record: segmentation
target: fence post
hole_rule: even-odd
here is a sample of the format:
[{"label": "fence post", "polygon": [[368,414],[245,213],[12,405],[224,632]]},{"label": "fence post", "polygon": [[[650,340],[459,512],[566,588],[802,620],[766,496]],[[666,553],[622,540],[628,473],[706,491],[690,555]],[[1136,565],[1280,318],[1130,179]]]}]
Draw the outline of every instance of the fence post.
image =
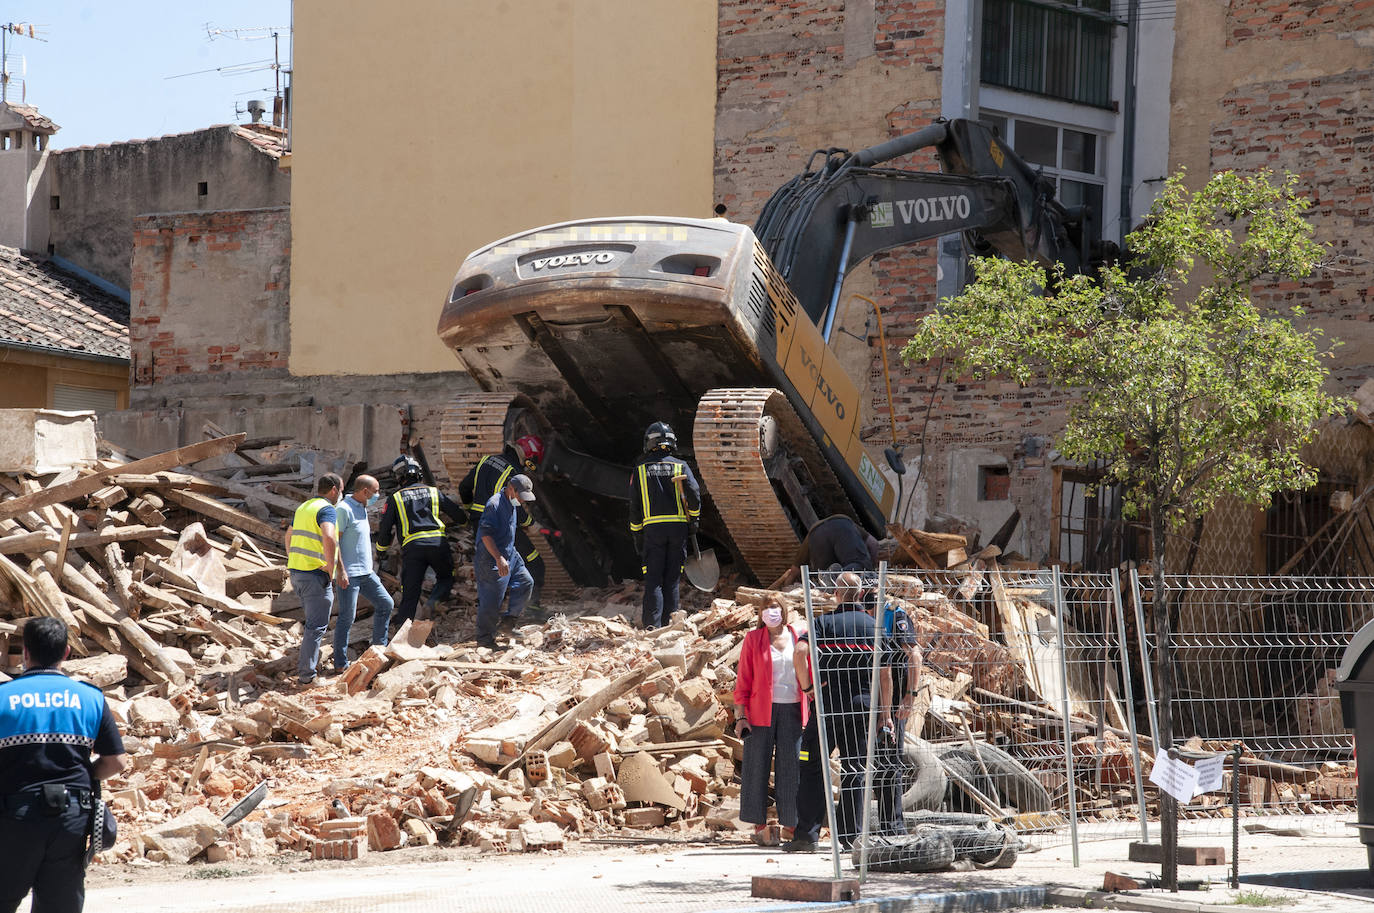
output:
[{"label": "fence post", "polygon": [[1130,573],[1133,591],[1137,624],[1137,637],[1142,668],[1142,675],[1146,693],[1147,711],[1150,721],[1151,735],[1156,753],[1160,750],[1158,734],[1159,730],[1151,662],[1147,652],[1147,642],[1143,603],[1143,591],[1137,569],[1132,568]]},{"label": "fence post", "polygon": [[1065,611],[1060,569],[1056,566],[1052,572],[1053,589],[1059,637],[1060,673],[1062,692],[1062,707],[1065,759],[1065,769],[1067,778],[1069,814],[1073,865],[1079,868],[1080,860],[1076,802],[1076,788],[1072,755],[1072,739],[1069,688],[1067,667],[1068,660]]},{"label": "fence post", "polygon": [[839,856],[830,755],[824,707],[823,690],[820,683],[820,662],[819,651],[814,631],[814,614],[810,570],[808,566],[801,566],[808,641],[811,647],[812,681],[821,758],[820,762],[824,786],[824,800],[831,837],[831,850],[833,862],[834,878],[838,881],[841,877],[841,864]]},{"label": "fence post", "polygon": [[882,560],[879,564],[879,576],[874,619],[873,657],[871,667],[870,690],[870,703],[866,744],[865,769],[862,793],[860,843],[860,882],[865,881],[868,861],[875,752],[877,735],[877,721],[880,705],[879,679],[882,656],[883,612],[887,562]]},{"label": "fence post", "polygon": [[1141,762],[1132,682],[1121,592],[1121,583],[1118,569],[1113,568],[1111,574],[1113,598],[1120,640],[1119,642],[1124,695],[1126,702],[1126,716],[1132,752],[1134,782],[1139,812],[1143,843],[1149,844],[1148,827],[1148,814],[1143,789]]}]

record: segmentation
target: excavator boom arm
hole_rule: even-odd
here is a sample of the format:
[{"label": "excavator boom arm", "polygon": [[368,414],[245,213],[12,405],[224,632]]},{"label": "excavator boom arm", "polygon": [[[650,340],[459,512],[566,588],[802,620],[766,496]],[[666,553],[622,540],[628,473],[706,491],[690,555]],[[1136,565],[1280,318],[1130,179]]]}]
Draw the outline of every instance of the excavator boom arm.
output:
[{"label": "excavator boom arm", "polygon": [[[796,177],[773,194],[756,223],[755,233],[813,321],[827,330],[841,283],[847,272],[878,252],[958,232],[974,239],[975,248],[1012,258],[1064,263],[1070,272],[1081,270],[1086,246],[1081,214],[1067,210],[1053,198],[1053,185],[982,125],[965,119],[936,123],[915,132],[851,154],[843,150],[826,150],[822,166]],[[928,146],[935,148],[944,174],[875,166]]]}]

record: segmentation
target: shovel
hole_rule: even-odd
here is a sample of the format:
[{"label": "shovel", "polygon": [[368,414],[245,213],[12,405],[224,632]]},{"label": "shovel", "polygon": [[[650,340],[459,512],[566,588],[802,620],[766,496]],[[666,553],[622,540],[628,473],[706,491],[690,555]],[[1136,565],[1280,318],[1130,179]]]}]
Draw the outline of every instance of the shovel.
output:
[{"label": "shovel", "polygon": [[684,571],[690,583],[696,588],[703,591],[710,592],[714,590],[719,580],[720,571],[717,559],[713,550],[709,549],[704,553],[700,550],[696,535],[692,533],[691,538],[693,554],[689,556],[684,566]]},{"label": "shovel", "polygon": [[257,786],[229,811],[221,820],[225,826],[231,826],[239,822],[254,810],[268,794],[268,784],[265,780]]}]

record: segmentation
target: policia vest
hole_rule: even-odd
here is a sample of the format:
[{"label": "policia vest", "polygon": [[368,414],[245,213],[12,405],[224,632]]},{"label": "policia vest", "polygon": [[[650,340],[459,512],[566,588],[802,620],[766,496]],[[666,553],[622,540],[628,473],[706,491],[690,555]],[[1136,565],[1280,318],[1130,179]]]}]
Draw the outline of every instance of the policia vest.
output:
[{"label": "policia vest", "polygon": [[47,783],[57,783],[80,789],[92,789],[88,759],[98,737],[105,708],[103,693],[93,685],[75,680],[54,670],[34,670],[0,686],[0,793],[16,793]]}]

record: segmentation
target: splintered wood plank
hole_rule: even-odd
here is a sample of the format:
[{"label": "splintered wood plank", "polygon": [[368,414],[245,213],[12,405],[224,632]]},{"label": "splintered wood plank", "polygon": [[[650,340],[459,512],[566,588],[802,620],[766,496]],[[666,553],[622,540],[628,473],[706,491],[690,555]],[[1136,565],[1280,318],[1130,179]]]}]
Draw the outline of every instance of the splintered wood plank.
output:
[{"label": "splintered wood plank", "polygon": [[110,478],[121,473],[153,473],[232,451],[246,438],[246,434],[240,433],[171,450],[112,468],[98,470],[79,479],[0,502],[0,518],[10,518],[26,512],[88,495],[107,486]]}]

